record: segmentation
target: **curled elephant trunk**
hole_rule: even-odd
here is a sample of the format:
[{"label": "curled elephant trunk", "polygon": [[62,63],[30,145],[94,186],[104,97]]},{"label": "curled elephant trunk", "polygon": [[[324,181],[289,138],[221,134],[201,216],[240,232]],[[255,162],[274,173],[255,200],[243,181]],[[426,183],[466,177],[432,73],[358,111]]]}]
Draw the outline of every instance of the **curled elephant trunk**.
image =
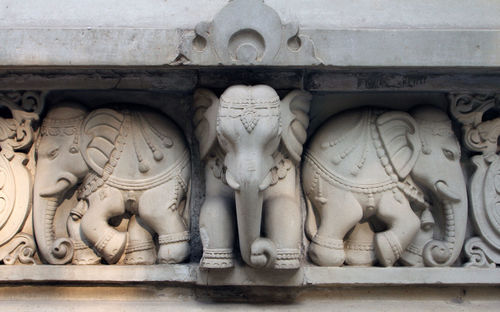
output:
[{"label": "curled elephant trunk", "polygon": [[423,253],[423,258],[425,266],[450,266],[456,261],[460,254],[465,238],[467,214],[467,200],[465,184],[462,179],[449,180],[454,181],[455,185],[451,188],[445,181],[438,181],[435,185],[435,189],[442,203],[443,208],[444,232],[444,237],[442,241],[438,240],[431,240],[424,246]]},{"label": "curled elephant trunk", "polygon": [[276,246],[271,240],[261,237],[262,211],[263,197],[262,190],[264,186],[247,181],[242,181],[238,186],[235,192],[236,209],[240,248],[242,257],[245,262],[251,266],[258,268],[266,267],[270,267],[274,264],[276,257]]},{"label": "curled elephant trunk", "polygon": [[35,179],[33,210],[33,223],[37,245],[41,258],[51,264],[65,264],[71,261],[73,257],[73,245],[70,239],[66,238],[62,238],[56,239],[54,227],[54,217],[60,202],[62,191],[66,189],[64,186],[70,186],[64,181],[56,184],[51,191],[46,190],[40,191],[43,181],[38,175]]}]

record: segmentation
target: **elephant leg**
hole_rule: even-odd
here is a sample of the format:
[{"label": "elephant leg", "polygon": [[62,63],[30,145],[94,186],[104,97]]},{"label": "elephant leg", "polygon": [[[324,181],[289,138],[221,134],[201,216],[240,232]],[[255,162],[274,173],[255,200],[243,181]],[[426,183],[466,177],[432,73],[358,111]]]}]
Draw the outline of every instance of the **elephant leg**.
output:
[{"label": "elephant leg", "polygon": [[113,217],[121,215],[125,213],[125,207],[122,194],[119,190],[111,187],[103,186],[88,197],[89,209],[82,218],[81,223],[81,229],[83,233],[88,240],[95,248],[98,253],[110,264],[116,263],[120,258],[124,251],[127,239],[127,233],[118,231],[109,225],[108,220]]},{"label": "elephant leg", "polygon": [[373,244],[374,246],[374,233],[370,227],[368,221],[363,223],[358,223],[354,228],[345,243],[346,255],[346,263],[350,265],[363,266],[369,266],[373,264],[376,259]]},{"label": "elephant leg", "polygon": [[264,230],[266,237],[273,241],[277,248],[276,253],[276,260],[274,266],[277,269],[296,269],[300,267],[300,245],[302,237],[302,218],[300,206],[300,199],[297,194],[296,189],[296,185],[295,170],[290,170],[285,178],[278,181],[279,182],[266,190],[263,205],[264,209],[263,214]]},{"label": "elephant leg", "polygon": [[313,205],[320,215],[320,222],[317,233],[313,238],[308,251],[309,256],[313,262],[321,266],[341,266],[344,262],[346,257],[345,253],[343,240],[346,234],[362,219],[363,215],[362,207],[355,196],[351,192],[331,186],[326,195],[326,202],[321,200],[316,197],[310,199]]},{"label": "elephant leg", "polygon": [[180,188],[176,179],[172,179],[166,183],[144,192],[139,199],[139,216],[152,230],[158,234],[159,247],[158,254],[158,263],[180,263],[188,257],[190,252],[189,239],[189,232],[185,223],[178,210],[180,203],[184,196],[178,192]]},{"label": "elephant leg", "polygon": [[124,262],[125,264],[142,265],[147,265],[154,264],[156,260],[155,246],[151,232],[141,219],[137,216],[133,214],[128,224],[128,233],[129,237],[127,246],[125,250],[125,257]]},{"label": "elephant leg", "polygon": [[101,259],[94,251],[85,240],[86,240],[83,236],[81,230],[81,219],[83,215],[87,212],[88,206],[86,200],[80,200],[76,206],[70,212],[67,222],[67,227],[68,233],[73,243],[74,247],[74,253],[72,261],[72,264],[80,265],[86,265],[99,264],[101,261]]},{"label": "elephant leg", "polygon": [[380,201],[377,216],[380,220],[388,225],[388,230],[375,234],[375,252],[380,263],[384,266],[391,266],[399,259],[403,252],[413,239],[418,231],[420,226],[420,221],[411,208],[407,199],[398,189],[383,193]]},{"label": "elephant leg", "polygon": [[233,251],[236,230],[235,221],[235,212],[234,191],[227,186],[219,179],[214,176],[210,168],[206,168],[206,197],[200,211],[200,234],[203,245],[203,256],[200,263],[201,268],[221,269],[234,267],[233,258],[234,258]]}]

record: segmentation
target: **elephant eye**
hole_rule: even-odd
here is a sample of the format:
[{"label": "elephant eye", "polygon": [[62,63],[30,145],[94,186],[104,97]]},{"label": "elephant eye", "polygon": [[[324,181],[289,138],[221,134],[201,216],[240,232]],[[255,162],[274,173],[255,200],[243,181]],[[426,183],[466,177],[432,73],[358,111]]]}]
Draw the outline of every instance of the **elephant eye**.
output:
[{"label": "elephant eye", "polygon": [[457,157],[456,157],[455,153],[450,150],[446,149],[443,149],[443,153],[447,159],[452,160],[450,161],[454,161]]},{"label": "elephant eye", "polygon": [[59,152],[59,148],[56,148],[54,149],[48,153],[48,157],[51,159],[55,159],[57,156]]}]

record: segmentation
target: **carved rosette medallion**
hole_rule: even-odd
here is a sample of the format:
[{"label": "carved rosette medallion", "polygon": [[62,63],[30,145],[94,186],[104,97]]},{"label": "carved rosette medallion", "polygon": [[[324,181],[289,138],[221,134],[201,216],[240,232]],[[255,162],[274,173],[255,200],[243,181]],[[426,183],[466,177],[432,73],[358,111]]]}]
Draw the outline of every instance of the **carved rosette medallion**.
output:
[{"label": "carved rosette medallion", "polygon": [[35,245],[30,226],[26,224],[31,212],[31,198],[33,167],[32,149],[34,135],[33,122],[39,120],[39,115],[43,107],[43,97],[40,93],[30,92],[14,92],[10,93],[0,93],[0,106],[7,108],[12,118],[0,117],[0,244],[0,263],[8,264],[25,263],[34,263]]},{"label": "carved rosette medallion", "polygon": [[270,7],[264,4],[263,0],[235,0],[229,2],[214,18],[211,22],[202,22],[197,24],[194,32],[185,36],[176,62],[186,64],[199,62],[229,65],[231,64],[248,65],[290,64],[292,61],[295,65],[306,64],[318,64],[322,62],[315,54],[314,44],[310,38],[300,33],[298,23],[291,23],[283,24],[279,15]]},{"label": "carved rosette medallion", "polygon": [[450,99],[450,110],[454,117],[462,123],[464,145],[469,151],[479,153],[471,158],[475,170],[471,178],[469,189],[471,204],[471,218],[475,232],[480,237],[472,237],[465,243],[465,252],[470,261],[464,265],[471,267],[495,267],[496,264],[500,264],[500,158],[498,154],[498,139],[500,135],[500,118],[485,118],[487,112],[489,116],[498,116],[498,111],[500,100],[498,94],[451,94]]}]

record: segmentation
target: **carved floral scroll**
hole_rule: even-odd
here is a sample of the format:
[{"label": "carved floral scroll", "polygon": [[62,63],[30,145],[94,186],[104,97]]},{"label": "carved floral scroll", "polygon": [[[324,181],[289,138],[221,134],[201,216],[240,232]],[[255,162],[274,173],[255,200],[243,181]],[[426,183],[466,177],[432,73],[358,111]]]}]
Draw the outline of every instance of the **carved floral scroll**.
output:
[{"label": "carved floral scroll", "polygon": [[500,99],[498,94],[464,94],[450,94],[450,110],[452,114],[462,125],[464,146],[470,151],[476,153],[471,159],[475,169],[472,175],[469,188],[471,208],[470,216],[476,236],[469,239],[465,245],[465,252],[470,261],[464,265],[471,267],[494,267],[500,263],[500,158],[498,154],[498,142],[500,135],[500,119],[499,115]]},{"label": "carved floral scroll", "polygon": [[44,98],[42,94],[35,92],[6,92],[0,94],[0,107],[5,108],[4,113],[0,120],[0,254],[0,261],[5,264],[28,263],[35,263],[34,257],[36,250],[31,228],[31,205],[32,177],[34,173],[33,145],[35,136],[34,126],[44,106]]}]

